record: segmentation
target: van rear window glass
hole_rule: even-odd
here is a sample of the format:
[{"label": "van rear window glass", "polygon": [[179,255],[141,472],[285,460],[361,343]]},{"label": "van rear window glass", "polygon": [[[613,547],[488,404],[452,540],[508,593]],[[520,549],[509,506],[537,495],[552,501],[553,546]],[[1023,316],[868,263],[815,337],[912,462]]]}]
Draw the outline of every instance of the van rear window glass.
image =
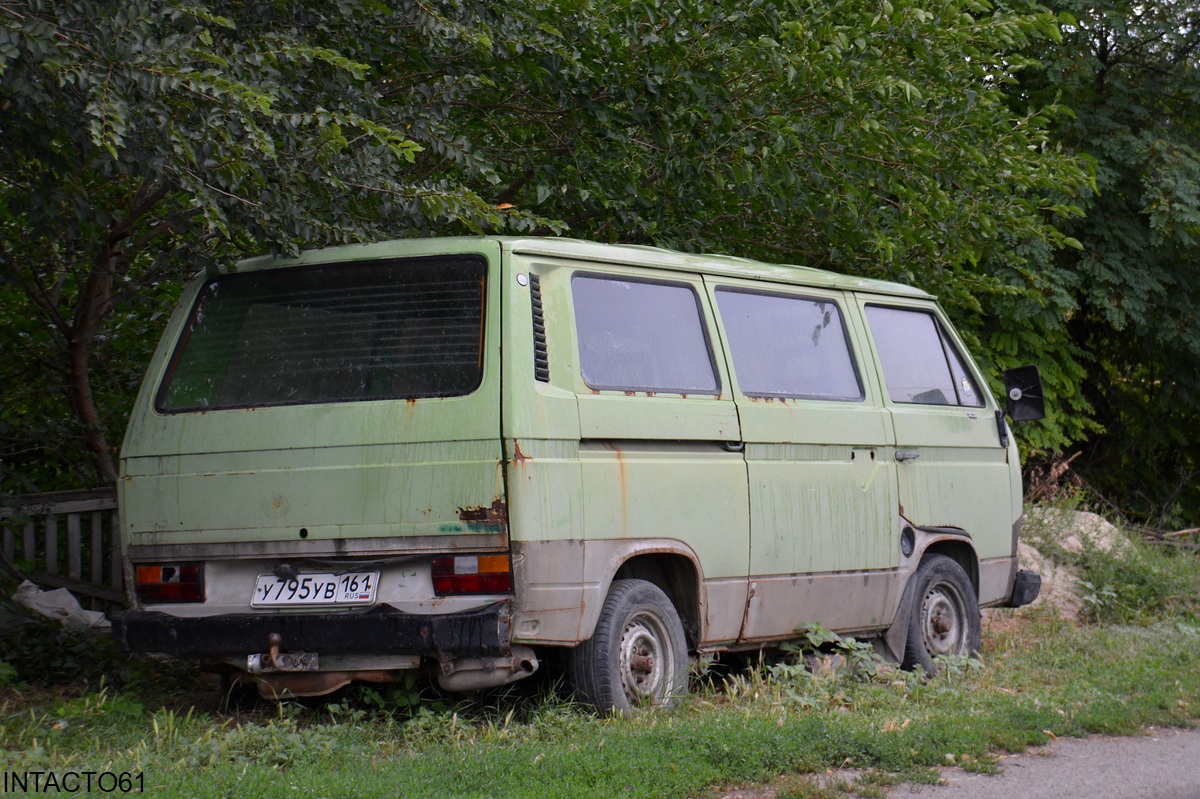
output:
[{"label": "van rear window glass", "polygon": [[852,356],[842,314],[836,303],[830,300],[752,292],[721,288],[715,293],[730,349],[736,380],[743,394],[753,396],[843,401],[862,401],[864,394]]},{"label": "van rear window glass", "polygon": [[983,407],[983,396],[967,371],[963,360],[934,316],[923,311],[869,305],[866,310],[873,338],[881,361],[890,398],[897,403]]},{"label": "van rear window glass", "polygon": [[481,383],[486,260],[464,255],[453,258],[388,260],[331,264],[227,275],[204,285],[156,401],[160,411],[180,411],[464,395],[472,392]]},{"label": "van rear window glass", "polygon": [[589,387],[603,389],[691,394],[718,394],[718,385],[708,338],[696,292],[689,285],[575,275],[572,285],[582,376]]}]

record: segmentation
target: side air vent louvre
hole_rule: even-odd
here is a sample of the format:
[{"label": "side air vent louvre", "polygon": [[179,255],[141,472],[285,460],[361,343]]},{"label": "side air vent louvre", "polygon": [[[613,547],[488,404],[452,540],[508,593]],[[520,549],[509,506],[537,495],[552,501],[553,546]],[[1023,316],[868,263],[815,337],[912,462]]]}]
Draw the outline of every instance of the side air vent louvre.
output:
[{"label": "side air vent louvre", "polygon": [[543,309],[540,288],[540,279],[537,275],[529,274],[533,323],[534,345],[534,364],[536,381],[549,382],[550,376],[548,351]]}]

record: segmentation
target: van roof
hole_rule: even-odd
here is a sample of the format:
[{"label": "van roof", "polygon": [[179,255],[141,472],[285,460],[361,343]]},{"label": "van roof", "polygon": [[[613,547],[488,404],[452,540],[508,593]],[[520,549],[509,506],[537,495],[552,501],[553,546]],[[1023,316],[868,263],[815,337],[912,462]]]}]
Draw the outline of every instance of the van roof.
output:
[{"label": "van roof", "polygon": [[251,271],[312,263],[452,253],[469,242],[477,248],[481,242],[492,241],[512,255],[527,257],[543,257],[716,275],[816,287],[928,298],[933,296],[918,288],[888,281],[846,275],[809,267],[785,264],[773,264],[727,255],[685,253],[646,245],[607,244],[562,237],[494,237],[448,237],[405,239],[308,251],[295,258],[265,256],[244,260],[238,264],[238,271]]}]

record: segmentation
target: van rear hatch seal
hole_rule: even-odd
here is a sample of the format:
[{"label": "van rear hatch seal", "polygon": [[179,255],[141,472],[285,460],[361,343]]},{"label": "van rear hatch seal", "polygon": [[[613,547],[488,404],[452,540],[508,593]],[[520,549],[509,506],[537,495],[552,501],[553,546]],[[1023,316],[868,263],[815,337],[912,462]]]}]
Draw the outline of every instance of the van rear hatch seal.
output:
[{"label": "van rear hatch seal", "polygon": [[283,651],[400,653],[434,655],[444,653],[459,656],[487,656],[508,655],[511,650],[511,600],[504,600],[476,610],[450,614],[426,615],[406,613],[384,604],[362,613],[236,614],[200,617],[180,617],[156,611],[126,610],[111,617],[114,640],[123,651],[152,652],[201,657],[266,652],[271,634],[281,635]]}]

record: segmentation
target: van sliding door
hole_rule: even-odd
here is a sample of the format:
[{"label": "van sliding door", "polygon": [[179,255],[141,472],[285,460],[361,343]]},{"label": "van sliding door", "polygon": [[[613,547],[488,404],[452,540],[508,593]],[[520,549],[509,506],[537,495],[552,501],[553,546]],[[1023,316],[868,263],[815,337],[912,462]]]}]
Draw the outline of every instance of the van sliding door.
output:
[{"label": "van sliding door", "polygon": [[751,524],[750,597],[743,638],[747,640],[787,637],[799,626],[818,620],[833,629],[850,630],[880,625],[898,558],[894,465],[881,456],[890,440],[890,427],[873,382],[866,379],[856,330],[846,320],[846,297],[840,292],[718,278],[705,279],[718,312],[742,428],[749,479]]}]

